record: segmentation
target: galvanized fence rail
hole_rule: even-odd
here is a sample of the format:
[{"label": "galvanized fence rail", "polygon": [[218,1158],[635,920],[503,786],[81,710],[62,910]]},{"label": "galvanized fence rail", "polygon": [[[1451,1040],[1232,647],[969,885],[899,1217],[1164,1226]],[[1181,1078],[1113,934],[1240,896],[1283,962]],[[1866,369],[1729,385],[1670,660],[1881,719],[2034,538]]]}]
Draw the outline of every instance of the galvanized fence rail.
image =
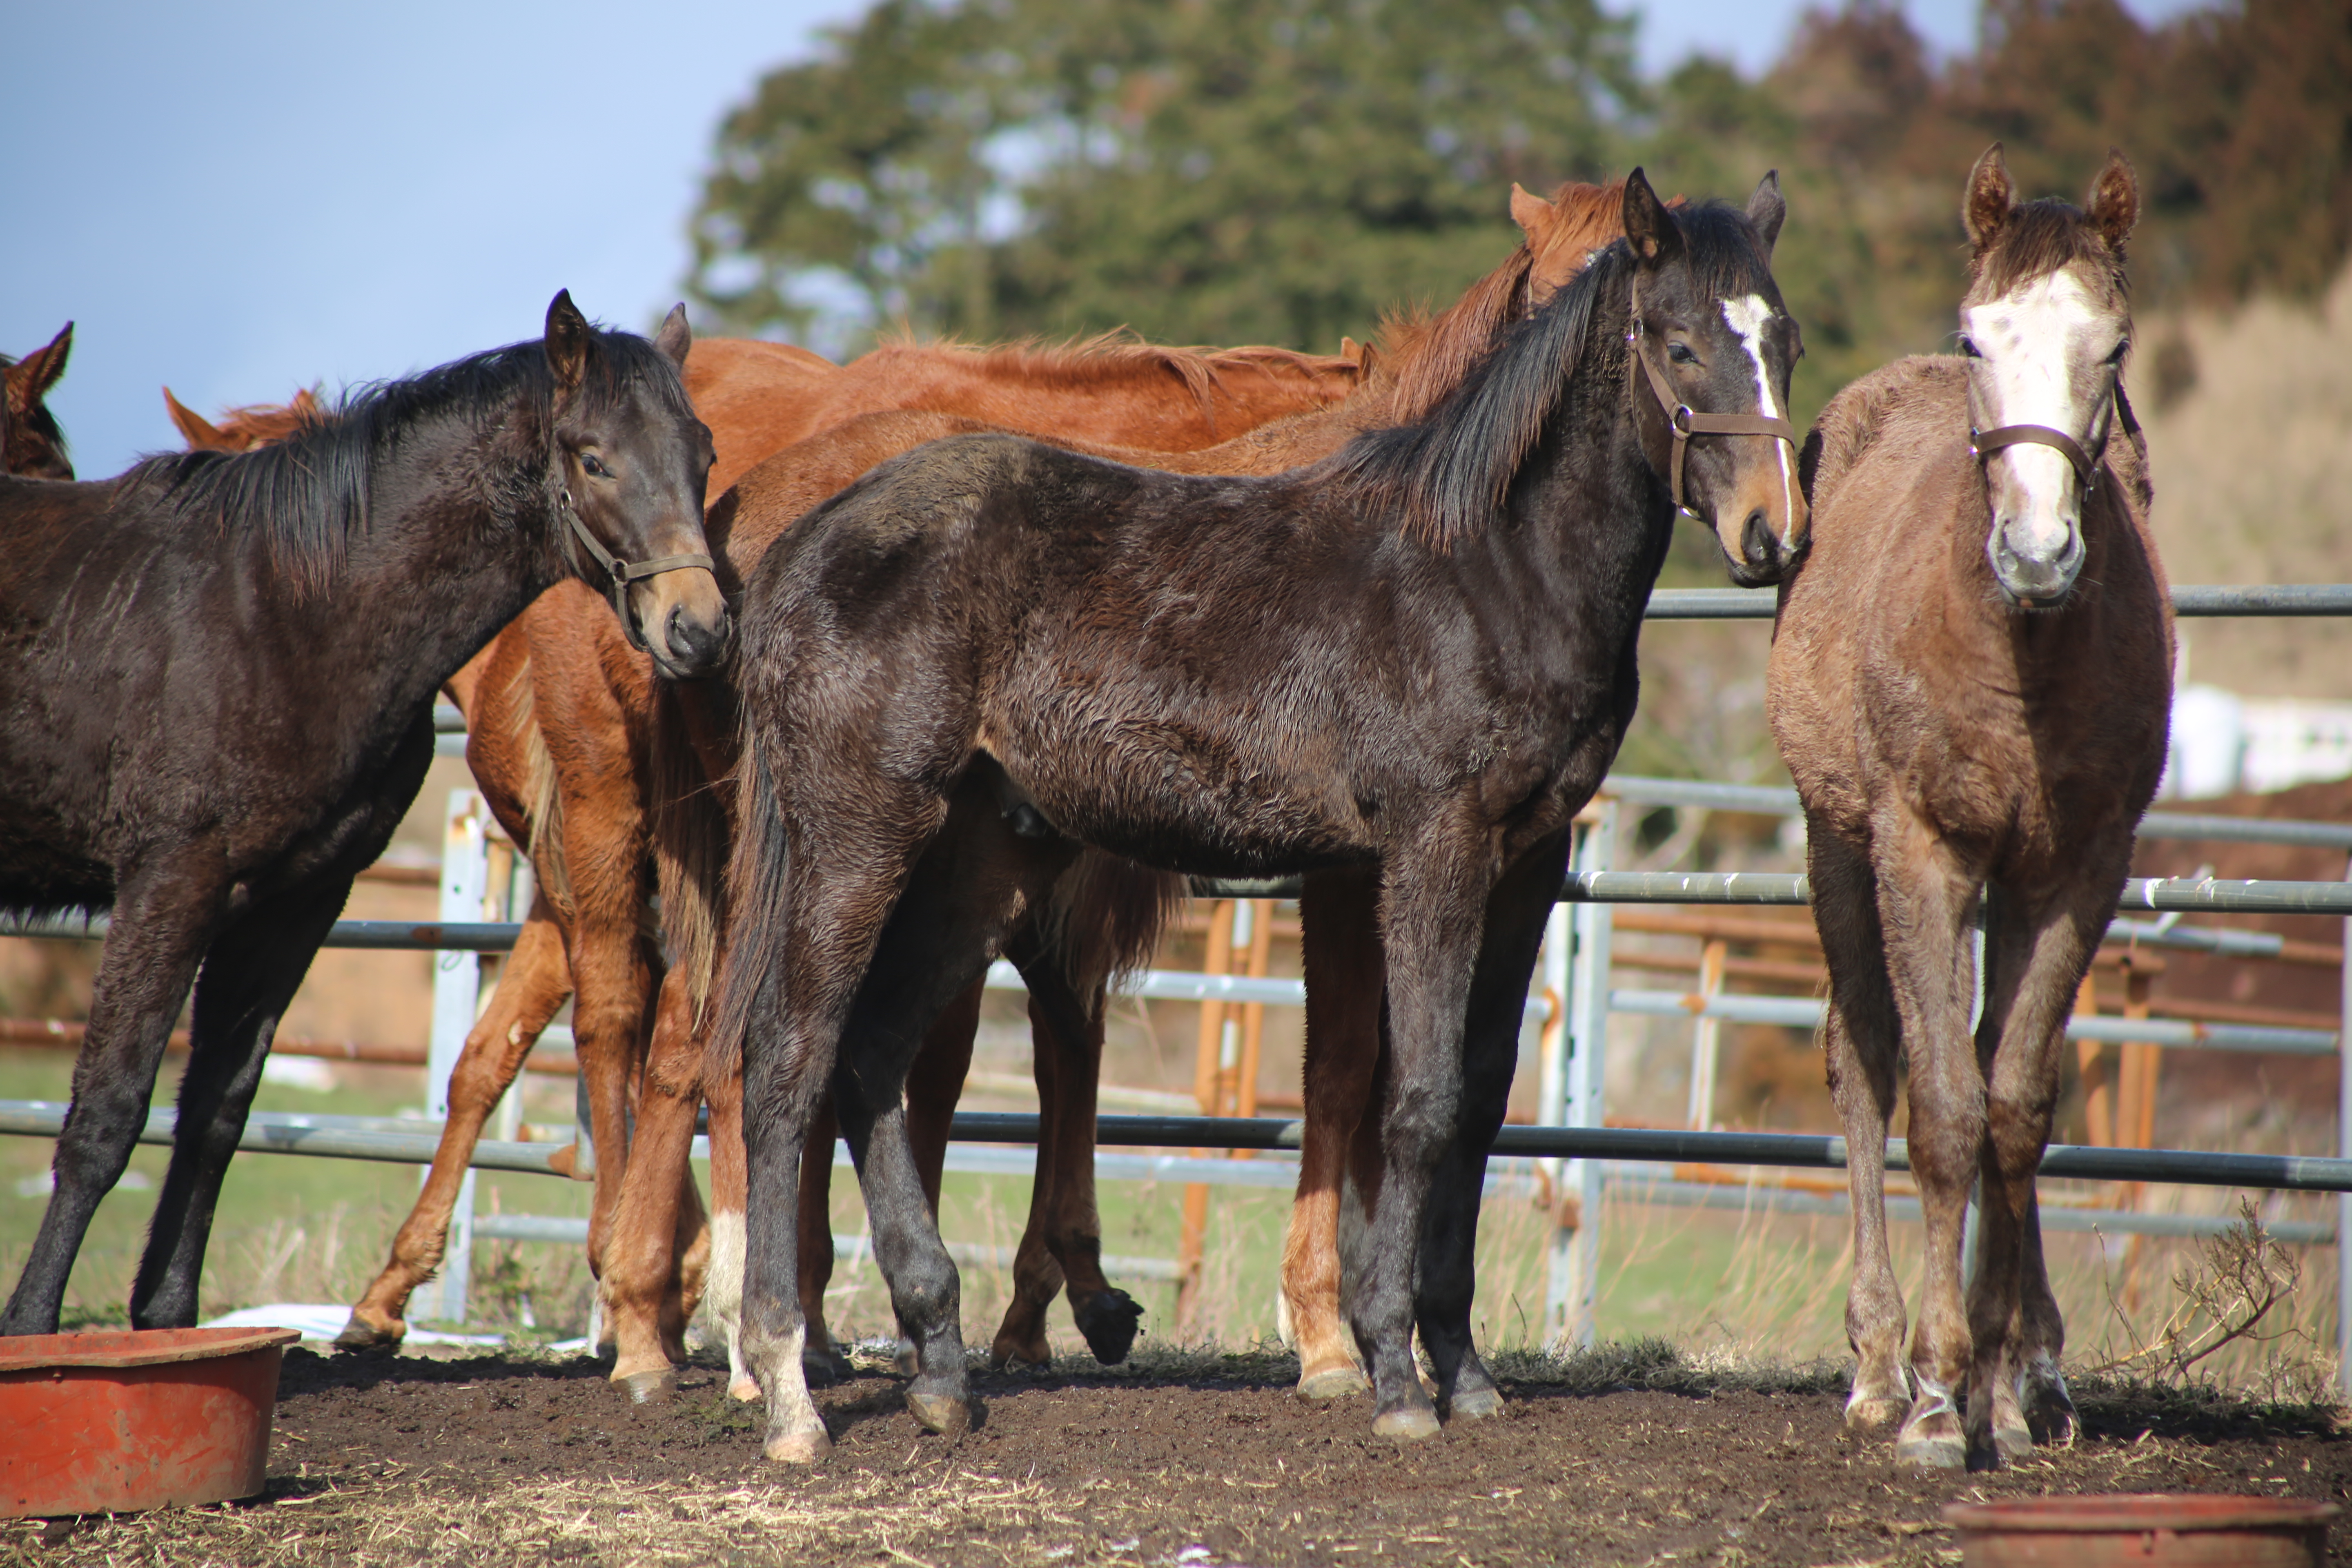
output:
[{"label": "galvanized fence rail", "polygon": [[[1667,1201],[1804,1207],[1827,1196],[1661,1181],[1656,1162],[1831,1169],[1844,1165],[1843,1139],[1792,1135],[1619,1129],[1601,1126],[1600,1068],[1609,1013],[1653,1013],[1816,1027],[1822,1005],[1810,999],[1717,995],[1695,1010],[1682,995],[1609,985],[1610,907],[1617,903],[1801,905],[1810,901],[1806,878],[1783,874],[1627,873],[1612,870],[1616,803],[1793,814],[1795,793],[1756,786],[1627,777],[1610,781],[1600,819],[1582,829],[1546,948],[1542,977],[1566,1011],[1542,1049],[1539,1125],[1505,1127],[1494,1152],[1506,1170],[1535,1170],[1586,1197],[1561,1213],[1597,1215],[1605,1186]],[[491,887],[486,816],[478,805],[453,800],[445,848],[439,921],[339,921],[329,946],[437,952],[435,1020],[427,1072],[431,1110],[446,1115],[446,1079],[477,1009],[480,956],[510,948],[520,921],[478,918],[493,902],[510,914],[529,903],[529,864],[515,864]],[[2352,1160],[2053,1145],[2041,1170],[2047,1176],[2352,1194]],[[2123,900],[2126,911],[2290,913],[2352,917],[2352,884],[2135,879]],[[255,1115],[240,1147],[253,1152],[427,1163],[438,1130],[330,1124],[362,1120]],[[2069,1026],[2074,1038],[2311,1055],[2342,1050],[2346,1031],[2084,1017]],[[1295,1150],[1302,1124],[1276,1119],[1105,1116],[1097,1126],[1105,1148]],[[548,1216],[474,1215],[469,1173],[436,1300],[419,1300],[416,1315],[463,1321],[472,1237],[572,1240],[579,1222]],[[2352,616],[2352,584],[2176,587],[2175,611],[2181,616]],[[2152,812],[2142,835],[2352,848],[2352,826]],[[1555,1332],[1590,1335],[1598,1226],[1567,1224],[1554,1239],[1549,1318]],[[1151,971],[1129,984],[1127,994],[1173,1000],[1300,1005],[1299,982]],[[1216,1178],[1287,1186],[1291,1173],[1275,1163],[1103,1154],[1103,1176],[1200,1181]],[[1661,620],[1770,619],[1777,601],[1771,590],[1658,590],[1646,615]],[[2252,957],[2277,952],[2275,936],[2119,920],[2111,936]],[[1038,1132],[1034,1115],[960,1113],[950,1134],[960,1144],[1033,1143]],[[478,1143],[474,1168],[552,1173],[553,1145],[494,1137]],[[0,1134],[56,1136],[63,1108],[0,1101]],[[2153,1234],[2205,1234],[2210,1216],[2100,1213],[2096,1219]],[[0,935],[102,937],[109,922],[101,916],[0,925]],[[1297,880],[1194,883],[1197,896],[1245,899],[1296,897]],[[437,754],[463,756],[463,719],[445,705],[435,710]],[[2333,1228],[2288,1222],[2282,1239],[2330,1240],[2352,1217],[2348,1196]],[[169,1142],[172,1113],[158,1110],[142,1131],[142,1142]],[[2343,1152],[2352,1155],[2352,1073],[2346,1074]],[[2053,1229],[2080,1225],[2083,1212],[2053,1207],[2044,1214]],[[997,964],[991,985],[1019,988],[1017,973]],[[2339,1276],[2339,1303],[2352,1303],[2352,1263]],[[1529,1016],[1549,1018],[1552,1005],[1531,998]],[[1888,1164],[1904,1169],[1904,1148],[1895,1141]],[[2351,1350],[2352,1312],[2338,1311]],[[1121,1259],[1153,1273],[1154,1260]]]}]

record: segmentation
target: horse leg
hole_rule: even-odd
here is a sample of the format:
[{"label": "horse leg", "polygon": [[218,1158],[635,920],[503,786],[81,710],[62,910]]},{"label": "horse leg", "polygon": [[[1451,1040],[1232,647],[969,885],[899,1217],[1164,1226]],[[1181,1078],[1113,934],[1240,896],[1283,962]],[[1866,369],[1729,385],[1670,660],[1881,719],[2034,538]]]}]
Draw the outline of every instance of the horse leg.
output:
[{"label": "horse leg", "polygon": [[184,858],[137,868],[120,879],[111,925],[100,961],[85,1040],[75,1064],[71,1105],[53,1154],[54,1190],[0,1328],[3,1335],[54,1334],[72,1266],[98,1204],[119,1179],[147,1119],[149,1101],[172,1027],[217,928],[222,896],[219,846],[206,843]]},{"label": "horse leg", "polygon": [[1372,1096],[1381,1047],[1383,968],[1377,920],[1378,874],[1369,867],[1309,874],[1300,898],[1303,966],[1307,996],[1304,1073],[1304,1125],[1299,1175],[1282,1263],[1281,1285],[1301,1363],[1298,1394],[1314,1401],[1351,1395],[1370,1387],[1343,1322],[1339,1226],[1350,1149],[1361,1123],[1378,1121]]},{"label": "horse leg", "polygon": [[807,1335],[803,1354],[804,1372],[814,1386],[828,1385],[853,1371],[848,1356],[830,1334],[825,1320],[824,1300],[835,1264],[830,1210],[831,1184],[839,1127],[829,1091],[815,1109],[803,1149],[799,1189],[798,1278],[802,1310]]},{"label": "horse leg", "polygon": [[2036,1438],[2071,1444],[2079,1424],[2059,1366],[2064,1326],[2048,1283],[2041,1243],[2035,1183],[2060,1089],[2064,1023],[2127,872],[2131,844],[2070,845],[2065,879],[2045,892],[2003,885],[1993,931],[1993,972],[1977,1047],[1986,1079],[1988,1132],[1981,1165],[1979,1247],[1968,1310],[1976,1350],[1968,1401],[1971,1447],[2013,1460],[2028,1456]]},{"label": "horse leg", "polygon": [[[813,1112],[843,1056],[844,1037],[867,981],[878,939],[875,911],[892,910],[923,844],[943,826],[947,804],[926,791],[903,787],[891,797],[799,802],[807,837],[794,833],[756,754],[744,768],[741,853],[763,856],[762,874],[778,886],[771,901],[739,889],[731,906],[719,1005],[734,1037],[721,1043],[740,1051],[746,1167],[741,1337],[744,1362],[770,1402],[763,1456],[781,1462],[813,1463],[830,1448],[830,1437],[808,1392],[803,1358],[807,1334],[797,1288],[801,1167]],[[945,1274],[953,1340],[954,1270],[933,1229],[926,1275]]]},{"label": "horse leg", "polygon": [[[905,1092],[909,1145],[927,1206],[936,1226],[953,1116],[969,1072],[984,992],[984,979],[976,979],[950,999],[926,1028],[908,1071]],[[914,1348],[910,1340],[900,1346],[900,1369],[910,1376],[914,1371]]]},{"label": "horse leg", "polygon": [[1809,859],[1813,910],[1831,978],[1831,996],[1823,1025],[1828,1082],[1845,1131],[1853,1246],[1853,1271],[1845,1314],[1846,1332],[1857,1362],[1846,1409],[1846,1424],[1856,1430],[1875,1430],[1902,1420],[1912,1401],[1903,1351],[1906,1307],[1890,1256],[1884,1197],[1885,1142],[1895,1104],[1900,1026],[1887,977],[1886,953],[1877,911],[1875,879],[1867,858],[1825,823],[1809,824]]},{"label": "horse leg", "polygon": [[1476,1419],[1501,1413],[1503,1398],[1473,1344],[1471,1318],[1475,1289],[1475,1245],[1488,1152],[1506,1116],[1531,976],[1566,868],[1568,839],[1565,835],[1523,857],[1490,894],[1465,1023],[1461,1096],[1455,1128],[1433,1171],[1423,1222],[1416,1309],[1420,1335],[1437,1384],[1437,1405],[1448,1419]]},{"label": "horse leg", "polygon": [[[740,1069],[725,1070],[705,1057],[705,1100],[709,1108],[711,1174],[711,1259],[705,1306],[726,1341],[730,1368],[729,1396],[746,1404],[761,1398],[760,1387],[744,1363],[741,1326],[745,1234],[745,1156]],[[829,1173],[833,1136],[828,1114],[822,1141]],[[829,1220],[824,1223],[828,1272],[831,1261]],[[814,1147],[819,1142],[813,1131],[808,1142]]]},{"label": "horse leg", "polygon": [[199,1278],[221,1184],[237,1146],[277,1024],[349,896],[352,878],[346,875],[323,877],[310,886],[252,909],[226,927],[211,946],[196,984],[192,1021],[193,1051],[179,1092],[173,1152],[131,1298],[131,1321],[139,1329],[190,1328],[197,1322]]},{"label": "horse leg", "polygon": [[[671,975],[663,982],[652,1046],[643,1068],[630,1161],[621,1179],[600,1284],[617,1353],[611,1377],[636,1403],[661,1401],[675,1389],[677,1365],[684,1360],[683,1327],[672,1285],[676,1260],[673,1246],[680,1222],[680,1172],[690,1181],[691,1143],[702,1090],[702,1044],[695,1030],[682,975]],[[600,1189],[604,1142],[598,1140]]]},{"label": "horse leg", "polygon": [[1975,958],[1967,931],[1982,880],[1928,825],[1898,805],[1882,814],[1872,834],[1879,919],[1885,940],[1888,973],[1909,1061],[1909,1154],[1925,1215],[1926,1270],[1909,1359],[1918,1392],[1896,1440],[1897,1460],[1927,1468],[1958,1469],[1974,1458],[1955,1397],[1974,1360],[1969,1321],[1963,1303],[1961,1247],[1966,1207],[1977,1175],[1986,1128],[1984,1080],[1968,1028],[1975,975]]},{"label": "horse leg", "polygon": [[1390,863],[1383,921],[1392,1071],[1380,1128],[1384,1172],[1363,1239],[1361,1275],[1348,1310],[1372,1378],[1376,1403],[1373,1433],[1403,1442],[1437,1435],[1439,1422],[1412,1356],[1418,1257],[1433,1171],[1457,1124],[1462,1100],[1462,1041],[1488,889],[1474,871],[1484,843],[1451,853],[1441,844]]},{"label": "horse leg", "polygon": [[405,1334],[404,1309],[415,1289],[435,1275],[445,1255],[447,1230],[476,1143],[491,1110],[515,1080],[530,1048],[572,992],[563,935],[544,894],[536,897],[484,1015],[470,1032],[449,1080],[449,1112],[421,1194],[395,1237],[388,1263],[368,1288],[335,1343],[343,1349],[399,1345]]},{"label": "horse leg", "polygon": [[[1000,1361],[1013,1355],[1037,1366],[1050,1361],[1042,1319],[1058,1283],[1066,1285],[1076,1325],[1097,1361],[1108,1366],[1124,1361],[1138,1332],[1143,1309],[1104,1276],[1094,1173],[1095,1133],[1107,997],[1103,989],[1083,997],[1070,983],[1062,955],[1040,939],[1035,923],[1029,922],[1008,943],[1007,955],[1020,967],[1028,988],[1042,1128],[1031,1214],[1016,1265],[1017,1296],[996,1339],[994,1353]],[[1024,1323],[1016,1325],[1016,1313],[1034,1302]],[[1025,1328],[1028,1337],[1013,1345],[1015,1326]]]}]

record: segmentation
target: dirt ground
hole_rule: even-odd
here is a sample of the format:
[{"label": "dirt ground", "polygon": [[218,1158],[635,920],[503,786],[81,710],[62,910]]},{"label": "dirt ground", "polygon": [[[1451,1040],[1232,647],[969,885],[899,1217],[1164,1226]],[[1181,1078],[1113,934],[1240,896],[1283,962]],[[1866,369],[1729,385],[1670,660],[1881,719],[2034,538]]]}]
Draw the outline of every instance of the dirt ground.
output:
[{"label": "dirt ground", "polygon": [[[1288,1392],[1289,1357],[1150,1352],[1114,1373],[1081,1357],[1043,1375],[980,1375],[982,1424],[952,1442],[919,1432],[890,1376],[864,1373],[820,1394],[837,1447],[821,1468],[793,1472],[761,1461],[759,1413],[727,1402],[720,1372],[698,1367],[668,1406],[624,1406],[592,1362],[287,1355],[267,1495],[246,1503],[108,1519],[0,1526],[0,1563],[614,1563],[1132,1564],[1704,1563],[1727,1565],[1955,1563],[1960,1556],[1938,1513],[1953,1499],[2080,1491],[2221,1491],[2344,1500],[2352,1489],[2352,1445],[2330,1412],[2109,1388],[2082,1393],[2090,1434],[2080,1446],[1991,1476],[1927,1478],[1894,1468],[1889,1443],[1846,1434],[1837,1373],[1708,1369],[1654,1346],[1605,1350],[1570,1362],[1507,1361],[1507,1415],[1402,1450],[1370,1436],[1368,1401],[1309,1406]],[[2337,1530],[2330,1560],[2352,1562],[2352,1531]]]}]

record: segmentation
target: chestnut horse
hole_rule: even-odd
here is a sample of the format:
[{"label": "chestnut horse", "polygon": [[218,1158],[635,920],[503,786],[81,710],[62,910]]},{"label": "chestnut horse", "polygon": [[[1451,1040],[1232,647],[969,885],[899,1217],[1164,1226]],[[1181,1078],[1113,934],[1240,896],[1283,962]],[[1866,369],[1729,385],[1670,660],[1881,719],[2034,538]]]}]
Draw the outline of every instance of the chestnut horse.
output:
[{"label": "chestnut horse", "polygon": [[688,338],[680,310],[656,342],[593,329],[562,293],[550,307],[545,337],[356,395],[321,425],[265,451],[151,458],[106,485],[0,479],[0,518],[14,545],[0,589],[0,620],[16,654],[0,668],[0,902],[26,910],[112,910],[68,1112],[55,1152],[56,1185],[0,1332],[54,1332],[72,1263],[98,1203],[121,1174],[144,1120],[168,1034],[194,987],[193,1054],[181,1085],[174,1150],[129,1304],[135,1327],[190,1326],[214,1205],[278,1019],[362,868],[379,855],[415,793],[433,752],[429,704],[446,676],[583,552],[597,558],[632,636],[675,675],[699,673],[726,645],[728,615],[701,549],[709,441],[678,380]]},{"label": "chestnut horse", "polygon": [[[748,1172],[744,1350],[770,1405],[766,1456],[805,1463],[831,1446],[804,1384],[795,1258],[802,1143],[827,1086],[855,1157],[894,1309],[917,1353],[907,1405],[929,1429],[953,1433],[971,1420],[957,1281],[908,1146],[903,1081],[924,1029],[1054,896],[1084,845],[1185,874],[1265,877],[1353,863],[1377,867],[1392,1063],[1381,1128],[1386,1160],[1349,1312],[1372,1366],[1379,1436],[1433,1436],[1439,1419],[1412,1356],[1416,1319],[1446,1411],[1466,1419],[1497,1411],[1500,1396],[1470,1341],[1471,1251],[1486,1154],[1503,1113],[1529,973],[1563,872],[1570,826],[1613,758],[1636,701],[1635,642],[1678,501],[1748,520],[1772,543],[1802,538],[1802,498],[1786,478],[1785,387],[1797,344],[1768,267],[1779,197],[1754,216],[1721,205],[1669,214],[1637,170],[1624,190],[1625,235],[1499,343],[1424,419],[1360,437],[1327,461],[1268,479],[1157,474],[1002,436],[951,437],[883,465],[793,528],[745,585],[738,671],[744,738],[713,1058],[740,1058]],[[1679,437],[1727,420],[1746,438],[1685,448]]]},{"label": "chestnut horse", "polygon": [[[1095,1098],[1108,975],[1148,957],[1177,888],[1167,878],[1107,857],[1088,855],[1062,894],[1086,910],[1047,922],[1068,939],[1059,953],[1027,932],[1007,945],[1029,982],[1043,1131],[1030,1215],[1013,1267],[1014,1295],[992,1347],[996,1361],[1046,1362],[1045,1312],[1065,1289],[1090,1349],[1106,1363],[1123,1358],[1140,1312],[1102,1277],[1093,1176]],[[664,779],[668,796],[656,807],[664,913],[683,962],[665,992],[646,1080],[665,1086],[643,1109],[638,1159],[659,1148],[667,1166],[683,1163],[695,1099],[710,1100],[716,1244],[709,1305],[728,1336],[738,1397],[758,1395],[741,1364],[736,1330],[743,1195],[734,1113],[740,1089],[731,1074],[701,1075],[702,1044],[687,1019],[702,1015],[699,984],[716,948],[719,868],[733,829],[723,815],[735,758],[735,724],[725,682],[700,682],[658,693],[656,732],[683,735],[701,766]],[[1197,453],[1166,454],[1054,439],[1066,448],[1172,472],[1271,474],[1331,456],[1356,434],[1415,418],[1458,384],[1501,329],[1549,296],[1617,232],[1622,190],[1568,184],[1548,202],[1514,188],[1512,210],[1528,237],[1507,259],[1434,321],[1391,321],[1363,386],[1343,405],[1283,420]],[[712,532],[723,559],[746,571],[793,520],[877,463],[930,440],[992,428],[947,416],[874,415],[769,458],[713,506]],[[1307,1150],[1290,1252],[1303,1260],[1297,1320],[1336,1343],[1353,1376],[1339,1322],[1336,1257],[1336,1149],[1360,1118],[1379,1049],[1376,1026],[1325,1048],[1352,1068],[1313,1079],[1339,1092],[1309,1097]],[[657,1244],[682,1228],[664,1205],[671,1184],[652,1176],[625,1192],[620,1232],[648,1245],[615,1250],[604,1276],[621,1353],[615,1372],[650,1391],[668,1364],[650,1323],[671,1260]],[[908,1079],[908,1121],[925,1191],[936,1205],[949,1126],[969,1063],[981,996],[976,984],[935,1023]],[[800,1279],[811,1368],[822,1374],[838,1368],[822,1310],[833,1263],[828,1220],[833,1131],[828,1109],[813,1127],[803,1177]],[[1318,1019],[1356,1016],[1327,998],[1378,983],[1376,943],[1372,969],[1324,976],[1309,1003],[1311,1043],[1329,1038]],[[1368,921],[1371,904],[1343,880],[1334,923]],[[683,750],[657,739],[665,758]]]},{"label": "chestnut horse", "polygon": [[25,478],[69,480],[75,478],[61,429],[43,400],[65,372],[74,327],[69,321],[51,342],[17,361],[0,353],[0,472]]},{"label": "chestnut horse", "polygon": [[[531,854],[539,890],[514,950],[452,1076],[449,1115],[425,1186],[338,1342],[352,1347],[399,1342],[407,1299],[439,1264],[461,1180],[484,1122],[549,1020],[571,999],[578,1058],[587,1083],[597,1159],[589,1258],[599,1268],[632,1145],[627,1119],[662,956],[654,935],[645,813],[653,671],[589,603],[580,584],[554,587],[447,684],[468,722],[467,762],[499,822]],[[1196,352],[1099,340],[1066,349],[889,346],[844,368],[785,345],[713,339],[695,344],[685,367],[686,386],[714,431],[714,495],[780,438],[855,409],[856,395],[887,405],[922,396],[995,410],[1013,393],[1028,400],[1034,418],[1181,442],[1204,442],[1268,416],[1334,401],[1354,386],[1359,367],[1344,359],[1259,349]],[[695,1303],[704,1223],[689,1173],[681,1168],[665,1206],[679,1228],[654,1244],[677,1264],[660,1291],[660,1318],[681,1330]],[[230,437],[269,434],[268,411],[242,410]]]},{"label": "chestnut horse", "polygon": [[[2058,1367],[2063,1328],[2042,1264],[2034,1182],[2059,1093],[2063,1026],[2128,875],[2137,821],[2165,763],[2173,645],[2168,594],[2149,528],[2147,460],[2120,383],[2131,331],[2123,261],[2139,203],[2130,166],[2112,153],[2082,210],[2053,199],[2018,205],[1997,144],[1972,171],[1963,211],[1973,252],[1960,316],[1965,357],[1900,360],[1841,392],[1810,437],[1805,458],[1815,515],[1811,554],[1783,588],[1769,678],[1770,721],[1805,809],[1814,908],[1831,976],[1826,1062],[1847,1137],[1855,1247],[1846,1328],[1858,1361],[1847,1415],[1858,1428],[1901,1421],[1897,1458],[1925,1467],[1988,1466],[2074,1436],[2077,1420]],[[1926,1215],[1927,1273],[1906,1375],[1904,1301],[1888,1257],[1883,1199],[1884,1144],[1904,1058],[1909,1062],[1909,1158]],[[1963,1305],[1963,1215],[1979,1183],[1983,1223]]]}]

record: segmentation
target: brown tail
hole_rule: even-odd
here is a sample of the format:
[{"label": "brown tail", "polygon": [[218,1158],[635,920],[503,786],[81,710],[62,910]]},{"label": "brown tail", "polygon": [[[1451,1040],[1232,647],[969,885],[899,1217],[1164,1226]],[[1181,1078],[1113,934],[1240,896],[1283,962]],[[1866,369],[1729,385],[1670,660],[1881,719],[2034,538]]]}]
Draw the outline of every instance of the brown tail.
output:
[{"label": "brown tail", "polygon": [[730,803],[734,770],[714,782],[714,763],[720,762],[708,744],[698,748],[692,726],[671,687],[657,682],[651,732],[651,835],[662,913],[672,967],[683,975],[698,1027],[702,1024],[714,990],[730,839]]},{"label": "brown tail", "polygon": [[509,731],[522,756],[525,769],[523,806],[529,831],[525,848],[540,888],[569,924],[575,909],[564,852],[563,814],[557,771],[536,714],[533,662],[527,653],[519,663],[509,688]]},{"label": "brown tail", "polygon": [[1189,892],[1186,879],[1092,848],[1084,851],[1056,885],[1045,917],[1046,939],[1078,995],[1097,1000],[1114,979],[1147,967],[1160,942],[1164,927]]}]

